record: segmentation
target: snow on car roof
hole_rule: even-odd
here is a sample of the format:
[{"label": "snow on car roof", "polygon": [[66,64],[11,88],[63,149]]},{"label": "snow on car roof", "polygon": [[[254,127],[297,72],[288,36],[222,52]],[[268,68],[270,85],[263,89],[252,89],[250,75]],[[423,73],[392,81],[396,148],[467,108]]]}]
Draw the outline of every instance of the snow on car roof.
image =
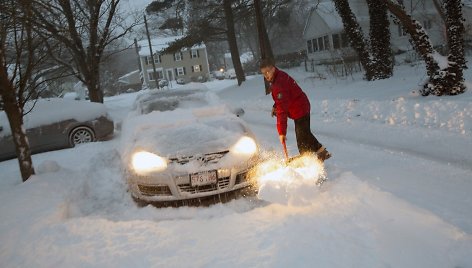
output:
[{"label": "snow on car roof", "polygon": [[[25,111],[28,111],[33,108],[29,113],[24,116],[24,128],[27,129],[50,124],[69,119],[74,119],[78,121],[85,121],[107,115],[107,109],[105,105],[101,103],[95,103],[88,101],[80,101],[58,98],[49,98],[47,99],[38,99],[36,103],[32,102],[28,102],[25,106]],[[0,136],[10,135],[11,133],[10,125],[7,118],[6,114],[3,110],[0,114],[0,124],[3,128],[3,132],[0,132]]]}]

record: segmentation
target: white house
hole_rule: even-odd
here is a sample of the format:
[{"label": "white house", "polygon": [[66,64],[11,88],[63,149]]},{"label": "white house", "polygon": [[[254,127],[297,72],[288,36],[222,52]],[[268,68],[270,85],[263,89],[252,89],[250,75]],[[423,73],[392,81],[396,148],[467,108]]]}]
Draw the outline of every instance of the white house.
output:
[{"label": "white house", "polygon": [[135,90],[140,90],[142,86],[141,75],[141,74],[139,70],[135,70],[135,71],[130,72],[118,78],[118,84],[120,88],[120,92],[122,92],[130,89]]},{"label": "white house", "polygon": [[468,48],[470,53],[470,50],[472,50],[472,0],[465,0],[464,3],[463,10],[462,8],[463,16],[466,21],[464,22],[465,30],[465,36],[464,36],[466,48]]},{"label": "white house", "polygon": [[[155,81],[163,79],[170,81],[175,80],[181,83],[186,83],[192,81],[205,81],[210,78],[210,74],[207,51],[205,44],[196,45],[189,49],[185,48],[176,53],[168,54],[162,54],[161,51],[169,46],[169,44],[177,39],[182,38],[182,36],[174,36],[172,37],[162,37],[151,39],[151,45],[153,56],[152,58],[151,55],[148,40],[142,40],[138,42],[141,70],[143,70],[143,83],[151,88],[155,86]],[[155,78],[152,60],[154,60],[154,64],[156,69],[156,76]]]},{"label": "white house", "polygon": [[[304,40],[306,41],[306,49],[308,59],[316,64],[321,64],[326,62],[330,62],[346,55],[355,55],[349,45],[348,39],[344,32],[343,22],[337,12],[333,1],[326,1],[318,4],[311,11],[307,19],[303,33]],[[432,2],[428,0],[404,0],[403,3],[408,13],[421,23],[426,30],[434,47],[445,44],[445,33],[444,26]],[[409,38],[401,26],[391,21],[390,26],[392,48],[394,52],[411,50],[412,46],[409,41]],[[356,16],[357,20],[365,35],[369,35],[369,19],[368,8],[365,0],[350,0],[349,2],[351,9]]]}]

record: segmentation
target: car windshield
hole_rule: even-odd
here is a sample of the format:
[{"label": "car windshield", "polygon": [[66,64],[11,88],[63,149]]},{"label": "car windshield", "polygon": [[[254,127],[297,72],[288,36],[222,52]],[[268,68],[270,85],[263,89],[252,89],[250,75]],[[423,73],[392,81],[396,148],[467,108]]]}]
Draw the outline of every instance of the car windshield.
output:
[{"label": "car windshield", "polygon": [[155,92],[148,94],[143,95],[137,99],[137,106],[142,114],[147,114],[153,111],[170,111],[174,110],[178,108],[192,108],[203,107],[208,105],[208,101],[205,97],[205,92],[198,90],[174,90],[170,91],[161,91]]}]

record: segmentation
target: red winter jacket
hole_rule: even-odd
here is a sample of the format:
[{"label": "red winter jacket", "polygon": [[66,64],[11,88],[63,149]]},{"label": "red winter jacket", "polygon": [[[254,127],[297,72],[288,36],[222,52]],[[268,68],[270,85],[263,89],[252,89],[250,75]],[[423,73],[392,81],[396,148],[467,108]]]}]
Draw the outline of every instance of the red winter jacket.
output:
[{"label": "red winter jacket", "polygon": [[298,85],[295,80],[286,73],[276,68],[275,69],[274,78],[271,84],[271,89],[272,97],[275,103],[274,105],[276,109],[277,121],[277,128],[279,135],[286,135],[287,125],[287,118],[298,119],[306,115],[310,112],[310,103],[306,95]]}]

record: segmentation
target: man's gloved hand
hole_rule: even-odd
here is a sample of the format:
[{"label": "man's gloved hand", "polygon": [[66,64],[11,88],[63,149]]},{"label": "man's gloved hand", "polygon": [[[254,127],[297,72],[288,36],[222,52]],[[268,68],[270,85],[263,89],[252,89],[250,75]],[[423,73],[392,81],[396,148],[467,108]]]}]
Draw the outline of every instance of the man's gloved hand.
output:
[{"label": "man's gloved hand", "polygon": [[271,115],[272,117],[276,116],[276,109],[274,106],[272,109]]}]

